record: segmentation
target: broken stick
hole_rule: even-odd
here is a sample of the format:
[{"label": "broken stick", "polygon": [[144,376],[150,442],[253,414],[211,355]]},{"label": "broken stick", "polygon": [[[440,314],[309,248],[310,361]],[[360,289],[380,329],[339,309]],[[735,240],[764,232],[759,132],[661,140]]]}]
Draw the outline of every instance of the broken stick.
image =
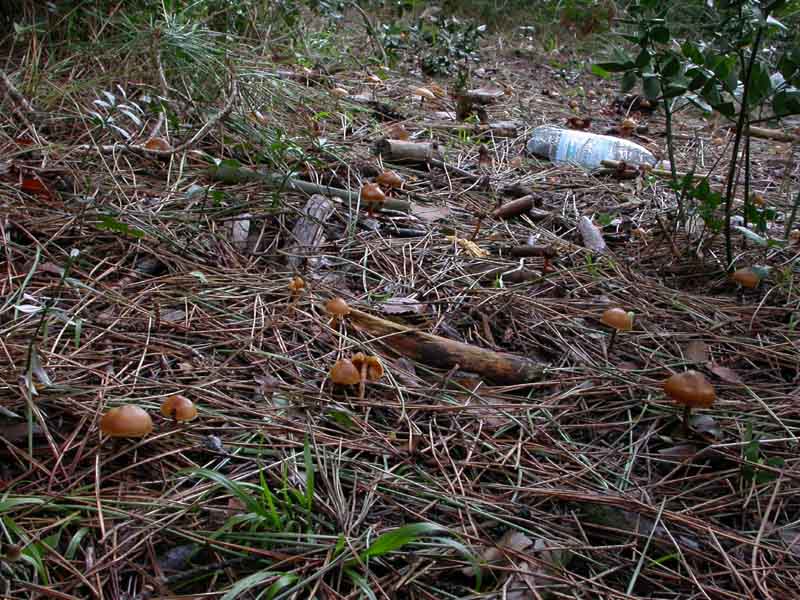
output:
[{"label": "broken stick", "polygon": [[391,350],[429,366],[442,369],[450,369],[458,365],[460,369],[475,373],[494,383],[508,385],[531,382],[539,378],[545,366],[530,359],[512,354],[497,352],[427,333],[384,319],[353,308],[348,319],[358,329],[376,337]]}]

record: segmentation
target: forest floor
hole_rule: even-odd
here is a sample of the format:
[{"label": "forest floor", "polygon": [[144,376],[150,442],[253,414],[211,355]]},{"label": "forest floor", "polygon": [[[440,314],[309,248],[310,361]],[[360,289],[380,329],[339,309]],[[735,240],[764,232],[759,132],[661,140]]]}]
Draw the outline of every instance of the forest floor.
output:
[{"label": "forest floor", "polygon": [[[613,84],[589,73],[586,58],[558,50],[545,52],[517,33],[486,38],[468,86],[503,92],[484,110],[486,123],[454,120],[453,77],[424,77],[410,55],[391,68],[359,67],[358,54],[320,72],[243,45],[215,67],[220,82],[217,102],[205,107],[175,89],[181,78],[138,55],[90,53],[57,60],[18,46],[14,81],[22,97],[4,99],[0,146],[2,264],[0,342],[0,592],[3,598],[609,598],[797,598],[800,587],[800,304],[797,242],[764,248],[736,234],[736,267],[768,265],[770,274],[754,289],[741,289],[725,272],[723,238],[698,226],[675,227],[675,196],[664,177],[598,175],[524,154],[533,127],[588,115],[593,133],[619,125],[626,115]],[[686,110],[677,116],[678,170],[711,171],[711,188],[721,186],[733,132]],[[800,176],[792,144],[752,138],[752,185],[770,209],[785,213]],[[679,409],[662,391],[666,377],[690,369],[701,371],[716,389],[717,403],[695,414],[687,433]],[[311,195],[276,179],[243,171],[263,167],[303,182],[350,192],[315,204],[319,228],[310,257],[294,244]],[[100,434],[100,416],[122,404],[135,404],[151,413],[155,430],[141,439],[112,439]],[[328,377],[333,363],[359,352],[378,355],[386,375],[364,386],[334,387]],[[436,141],[438,160],[410,163],[375,154],[376,142],[397,134],[399,122],[416,142]],[[391,209],[368,214],[357,192],[386,167],[405,179]],[[635,140],[664,157],[664,119],[660,113],[639,112]],[[160,415],[160,403],[175,393],[194,401],[200,416],[185,424]],[[600,314],[612,306],[636,313],[633,329],[611,338]],[[576,227],[583,216],[593,219],[608,247],[603,253],[586,247]],[[506,220],[491,211],[522,195],[534,201],[530,210]],[[328,316],[324,303],[339,295],[357,312],[338,321]],[[361,31],[339,39],[343,52],[370,48]],[[412,91],[421,85],[440,95],[422,102]],[[159,103],[171,108],[155,135]],[[306,284],[297,294],[288,288],[295,275]],[[768,226],[781,238],[783,224],[775,218]],[[398,334],[386,320],[412,329]]]}]

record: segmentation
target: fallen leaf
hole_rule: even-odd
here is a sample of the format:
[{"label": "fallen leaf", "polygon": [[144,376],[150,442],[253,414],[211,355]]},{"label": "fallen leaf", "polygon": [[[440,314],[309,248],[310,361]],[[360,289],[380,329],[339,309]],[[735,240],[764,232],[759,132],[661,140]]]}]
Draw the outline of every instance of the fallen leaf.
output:
[{"label": "fallen leaf", "polygon": [[41,180],[33,178],[24,178],[21,182],[20,187],[22,191],[48,199],[52,198],[52,194],[46,185]]},{"label": "fallen leaf", "polygon": [[690,423],[691,429],[697,432],[709,434],[716,439],[722,439],[722,431],[720,426],[712,416],[703,414],[691,416]]},{"label": "fallen leaf", "polygon": [[380,310],[386,314],[406,314],[410,313],[419,314],[424,311],[424,306],[413,298],[405,297],[393,297],[383,302],[380,306]]},{"label": "fallen leaf", "polygon": [[709,352],[708,347],[702,340],[692,340],[685,349],[685,355],[688,361],[696,363],[704,363],[709,361]]},{"label": "fallen leaf", "polygon": [[450,209],[442,205],[442,207],[413,204],[411,208],[412,214],[421,220],[429,223],[448,217],[450,213]]},{"label": "fallen leaf", "polygon": [[712,363],[708,363],[707,366],[711,372],[725,382],[733,384],[742,384],[743,382],[739,375],[732,369]]},{"label": "fallen leaf", "polygon": [[474,242],[464,238],[460,238],[451,235],[444,238],[449,241],[454,242],[464,250],[471,256],[478,258],[489,256],[489,252],[481,248]]},{"label": "fallen leaf", "polygon": [[661,449],[658,452],[662,457],[680,460],[691,458],[697,453],[697,447],[693,444],[681,444]]}]

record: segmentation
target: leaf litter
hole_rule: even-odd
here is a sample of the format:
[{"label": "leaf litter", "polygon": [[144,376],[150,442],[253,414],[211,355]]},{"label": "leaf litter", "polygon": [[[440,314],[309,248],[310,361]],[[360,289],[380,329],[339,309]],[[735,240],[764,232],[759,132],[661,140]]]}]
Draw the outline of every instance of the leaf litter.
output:
[{"label": "leaf litter", "polygon": [[[460,598],[475,594],[476,572],[467,555],[484,564],[483,598],[622,597],[633,580],[636,596],[750,598],[756,588],[787,599],[798,589],[796,442],[800,427],[795,321],[796,285],[777,285],[743,295],[711,258],[720,253],[719,239],[706,237],[703,257],[678,251],[690,241],[659,226],[660,211],[674,196],[664,184],[631,185],[523,156],[524,141],[539,122],[565,123],[573,115],[564,98],[572,98],[598,131],[615,123],[614,88],[577,68],[564,77],[550,60],[575,61],[567,52],[533,60],[509,46],[484,86],[494,98],[484,109],[490,124],[515,120],[517,132],[512,138],[456,122],[451,80],[444,78],[433,102],[411,101],[408,90],[434,87],[409,62],[392,71],[381,89],[331,104],[330,88],[362,89],[363,73],[357,68],[310,74],[294,64],[284,76],[243,45],[233,54],[243,95],[191,150],[168,157],[127,153],[124,146],[158,138],[159,111],[122,109],[125,118],[93,133],[99,151],[125,160],[88,160],[77,142],[87,135],[81,111],[115,109],[117,81],[140,81],[106,68],[45,119],[54,154],[43,162],[12,134],[2,139],[4,191],[14,197],[0,208],[7,281],[0,313],[0,350],[6,393],[0,396],[0,504],[7,543],[26,543],[30,560],[15,566],[6,594],[23,598],[49,580],[71,597],[142,597],[152,587],[166,595],[244,592],[259,584],[316,587],[333,597],[369,590],[409,590],[413,597]],[[396,347],[409,333],[376,336],[326,315],[320,305],[336,294],[357,310],[380,312],[417,332],[542,363],[535,377],[499,386],[427,352],[402,357]],[[677,435],[678,409],[663,396],[662,381],[687,363],[721,382],[718,405],[693,416],[688,440]],[[396,164],[372,150],[387,125],[375,119],[372,102],[386,104],[411,141],[435,138],[445,150],[441,164]],[[398,199],[410,209],[378,211],[367,228],[355,202],[361,185],[386,167],[414,173]],[[156,414],[156,434],[131,443],[100,439],[96,422],[104,410],[129,402]],[[380,356],[389,376],[365,392],[331,387],[326,375],[335,360],[362,351]],[[684,165],[726,159],[700,116],[682,112],[677,160]],[[636,312],[636,328],[619,336],[607,357],[598,315],[611,304]],[[242,166],[286,171],[276,179],[213,180],[207,170],[213,159],[234,160]],[[180,391],[200,406],[201,417],[182,427],[157,416],[161,398]],[[491,216],[504,189],[536,193],[537,205],[507,220]],[[771,190],[770,146],[752,139],[754,187]],[[174,136],[200,129],[197,107],[165,95],[160,102],[187,117]],[[529,239],[558,251],[547,273],[542,256],[511,257],[503,249],[528,245]],[[193,580],[155,578],[158,568],[185,569],[191,561]],[[310,194],[339,194],[317,215],[307,211]],[[64,286],[56,289],[72,247],[82,251]],[[24,298],[52,298],[52,309],[39,330],[41,312]],[[387,535],[402,541],[378,557],[367,550]],[[16,388],[27,363],[33,403]],[[293,298],[286,285],[301,274],[308,289]],[[764,247],[751,237],[747,256],[764,263]],[[293,233],[303,214],[314,221],[301,241]],[[770,260],[790,262],[791,246],[773,248]],[[74,195],[55,185],[66,172],[79,188]],[[653,133],[663,129],[663,116],[643,115]],[[45,75],[57,90],[66,84],[59,69]],[[209,115],[224,111],[225,97],[205,107]],[[286,184],[289,174],[315,191]],[[525,270],[518,283],[504,275]],[[268,165],[252,164],[272,152]]]}]

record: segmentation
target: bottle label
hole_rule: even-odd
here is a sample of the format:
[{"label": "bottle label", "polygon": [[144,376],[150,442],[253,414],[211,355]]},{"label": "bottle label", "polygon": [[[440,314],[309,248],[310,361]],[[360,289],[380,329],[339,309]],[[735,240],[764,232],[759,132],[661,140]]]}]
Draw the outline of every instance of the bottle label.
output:
[{"label": "bottle label", "polygon": [[591,169],[601,166],[601,161],[612,157],[616,139],[605,136],[576,131],[566,131],[561,136],[556,150],[555,161],[576,164]]}]

